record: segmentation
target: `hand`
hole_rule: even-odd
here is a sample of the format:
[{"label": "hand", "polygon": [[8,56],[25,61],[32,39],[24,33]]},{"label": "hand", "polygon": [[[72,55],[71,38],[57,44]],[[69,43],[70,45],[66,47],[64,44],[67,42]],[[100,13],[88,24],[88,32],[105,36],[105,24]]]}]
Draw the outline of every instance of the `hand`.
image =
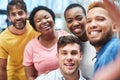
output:
[{"label": "hand", "polygon": [[119,30],[120,28],[120,11],[116,5],[115,5],[113,1],[115,0],[103,0],[103,2],[106,7],[106,8],[112,17],[115,22],[118,26]]}]

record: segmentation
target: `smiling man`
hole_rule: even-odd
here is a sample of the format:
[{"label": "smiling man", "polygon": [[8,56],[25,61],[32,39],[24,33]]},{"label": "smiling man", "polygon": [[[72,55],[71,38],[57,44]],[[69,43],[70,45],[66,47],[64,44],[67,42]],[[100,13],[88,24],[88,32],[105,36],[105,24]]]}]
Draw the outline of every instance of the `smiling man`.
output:
[{"label": "smiling man", "polygon": [[74,37],[76,36],[72,36],[68,35],[70,36],[63,36],[59,38],[58,43],[57,49],[58,51],[57,55],[59,66],[60,68],[56,70],[52,71],[47,74],[43,74],[36,79],[37,80],[85,80],[82,76],[81,71],[80,73],[79,66],[80,64],[82,59],[82,55],[81,48],[83,46],[81,46],[79,41],[78,38]]},{"label": "smiling man", "polygon": [[114,33],[115,30],[116,32],[116,25],[112,19],[109,13],[106,9],[104,5],[102,4],[104,3],[99,2],[95,2],[91,4],[90,4],[87,12],[87,16],[86,29],[86,33],[90,42],[95,48],[97,52],[96,58],[97,58],[96,62],[94,66],[94,72],[98,71],[100,69],[106,65],[107,64],[115,60],[116,57],[118,53],[120,47],[120,43],[119,39],[118,39],[115,37],[113,37]]}]

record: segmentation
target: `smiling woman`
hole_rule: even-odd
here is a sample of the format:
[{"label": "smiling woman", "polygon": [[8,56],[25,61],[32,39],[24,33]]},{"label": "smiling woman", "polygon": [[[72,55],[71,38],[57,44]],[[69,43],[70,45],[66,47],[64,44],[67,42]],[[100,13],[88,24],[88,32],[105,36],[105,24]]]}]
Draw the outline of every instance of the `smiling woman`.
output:
[{"label": "smiling woman", "polygon": [[57,32],[54,28],[55,20],[55,15],[53,11],[47,7],[43,6],[37,6],[39,7],[35,7],[32,11],[29,18],[30,19],[30,23],[35,30],[41,34],[36,38],[32,40],[29,42],[28,43],[25,48],[24,55],[23,64],[25,68],[26,73],[28,80],[31,80],[32,77],[32,80],[34,80],[38,75],[42,75],[41,74],[49,71],[58,68],[58,62],[56,57],[57,49],[57,40],[58,40],[60,36],[67,35],[68,35],[68,33],[64,31],[58,30]]}]

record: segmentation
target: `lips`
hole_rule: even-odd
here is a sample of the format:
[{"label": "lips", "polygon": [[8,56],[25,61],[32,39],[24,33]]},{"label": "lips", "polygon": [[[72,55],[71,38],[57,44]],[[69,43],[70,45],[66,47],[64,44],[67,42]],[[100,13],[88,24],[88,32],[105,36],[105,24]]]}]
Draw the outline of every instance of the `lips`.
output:
[{"label": "lips", "polygon": [[41,29],[46,30],[50,29],[51,27],[50,28],[50,23],[46,23],[41,25]]},{"label": "lips", "polygon": [[72,32],[77,33],[81,32],[81,26],[76,26],[78,27],[74,27],[70,30],[72,30]]},{"label": "lips", "polygon": [[71,63],[68,63],[64,64],[68,69],[73,69],[75,64]]}]

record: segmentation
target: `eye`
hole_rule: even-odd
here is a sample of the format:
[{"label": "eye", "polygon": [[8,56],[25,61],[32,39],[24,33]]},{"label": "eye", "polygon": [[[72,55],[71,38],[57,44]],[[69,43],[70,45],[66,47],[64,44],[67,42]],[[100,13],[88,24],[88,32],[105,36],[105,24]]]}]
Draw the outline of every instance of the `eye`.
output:
[{"label": "eye", "polygon": [[37,23],[41,21],[39,17],[38,19],[35,20],[36,24]]},{"label": "eye", "polygon": [[83,18],[84,17],[78,16],[76,19],[76,20],[81,21]]},{"label": "eye", "polygon": [[90,23],[91,21],[92,20],[88,19],[87,18],[86,23]]},{"label": "eye", "polygon": [[50,17],[47,15],[45,15],[44,18],[47,19]]},{"label": "eye", "polygon": [[61,52],[62,55],[67,55],[67,52]]},{"label": "eye", "polygon": [[79,52],[75,50],[70,53],[73,55],[77,55],[78,53]]},{"label": "eye", "polygon": [[67,19],[66,22],[68,23],[72,23],[72,19]]},{"label": "eye", "polygon": [[9,14],[12,16],[16,16],[16,14],[14,13]]},{"label": "eye", "polygon": [[97,17],[96,20],[99,21],[104,21],[105,19],[106,18],[99,16],[101,17]]},{"label": "eye", "polygon": [[24,13],[24,11],[20,11],[19,10],[18,15],[22,16]]}]

